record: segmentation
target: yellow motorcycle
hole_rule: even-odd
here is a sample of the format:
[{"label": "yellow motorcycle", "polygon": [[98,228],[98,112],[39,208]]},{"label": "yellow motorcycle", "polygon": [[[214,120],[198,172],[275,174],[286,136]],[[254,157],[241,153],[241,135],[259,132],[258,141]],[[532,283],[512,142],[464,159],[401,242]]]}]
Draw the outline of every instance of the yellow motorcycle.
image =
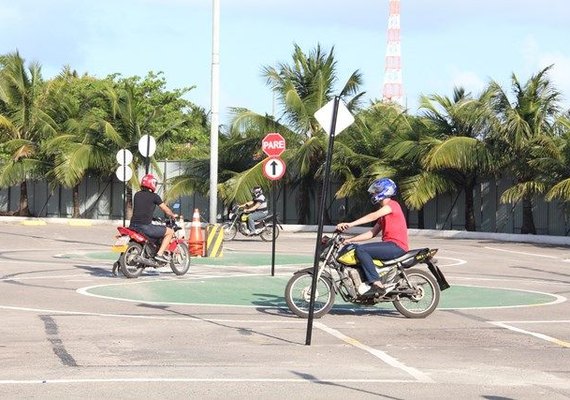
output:
[{"label": "yellow motorcycle", "polygon": [[[314,318],[319,318],[327,314],[333,307],[337,293],[346,302],[362,305],[372,305],[382,302],[392,302],[395,308],[404,316],[410,318],[425,318],[437,308],[440,298],[441,291],[450,288],[434,257],[438,249],[421,248],[411,250],[397,258],[389,260],[373,260],[384,285],[393,288],[387,292],[371,290],[361,293],[358,289],[364,281],[364,274],[355,255],[355,244],[343,245],[344,239],[339,231],[335,231],[331,237],[323,236],[322,245],[318,269],[313,314]],[[312,267],[296,271],[286,285],[285,300],[290,310],[296,315],[302,318],[308,318],[314,269]],[[417,267],[422,264],[427,266],[428,271]]]},{"label": "yellow motorcycle", "polygon": [[275,238],[279,237],[279,231],[283,229],[278,219],[276,228],[273,225],[273,214],[270,214],[256,221],[255,229],[259,233],[252,233],[248,232],[248,222],[249,214],[245,213],[241,207],[237,206],[232,208],[229,214],[230,221],[223,223],[224,241],[230,241],[234,239],[239,231],[243,236],[259,236],[264,241],[273,241],[273,231],[275,228]]}]

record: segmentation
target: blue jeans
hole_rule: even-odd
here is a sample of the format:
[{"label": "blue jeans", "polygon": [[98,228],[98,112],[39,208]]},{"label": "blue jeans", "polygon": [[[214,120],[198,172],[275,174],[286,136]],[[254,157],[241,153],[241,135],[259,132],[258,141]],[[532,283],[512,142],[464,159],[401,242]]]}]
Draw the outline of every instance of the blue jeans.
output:
[{"label": "blue jeans", "polygon": [[248,222],[248,228],[252,234],[255,230],[255,221],[263,218],[268,215],[268,211],[266,210],[262,210],[264,211],[255,211],[250,214],[249,213]]},{"label": "blue jeans", "polygon": [[392,242],[386,241],[388,242],[379,242],[356,245],[355,253],[360,262],[366,278],[366,282],[371,283],[380,279],[380,278],[372,259],[389,260],[400,256],[406,253],[399,246]]}]

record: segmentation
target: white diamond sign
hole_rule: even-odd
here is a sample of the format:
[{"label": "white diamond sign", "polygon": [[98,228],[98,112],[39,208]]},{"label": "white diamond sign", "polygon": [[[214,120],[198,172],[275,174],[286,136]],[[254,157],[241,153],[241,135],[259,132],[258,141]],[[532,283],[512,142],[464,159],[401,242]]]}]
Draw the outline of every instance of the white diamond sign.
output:
[{"label": "white diamond sign", "polygon": [[[335,129],[335,134],[338,134],[349,126],[354,123],[354,118],[342,100],[339,100],[338,105],[337,115]],[[314,115],[317,120],[323,129],[330,135],[334,108],[334,99],[333,99],[315,113]]]}]

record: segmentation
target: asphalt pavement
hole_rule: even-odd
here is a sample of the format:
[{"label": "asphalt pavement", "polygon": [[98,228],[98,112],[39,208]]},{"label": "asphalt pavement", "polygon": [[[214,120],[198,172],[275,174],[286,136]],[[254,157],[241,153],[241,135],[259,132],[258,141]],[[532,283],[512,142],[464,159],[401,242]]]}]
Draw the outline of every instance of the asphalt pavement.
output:
[{"label": "asphalt pavement", "polygon": [[166,268],[149,271],[136,280],[112,276],[111,269],[116,254],[110,252],[116,230],[114,224],[90,224],[74,221],[23,224],[17,220],[0,220],[0,366],[0,399],[179,399],[183,398],[228,399],[258,398],[265,399],[570,399],[570,308],[567,299],[570,293],[570,251],[564,243],[527,243],[480,235],[457,237],[411,232],[411,247],[437,247],[439,264],[453,288],[442,293],[440,308],[426,319],[406,319],[391,306],[361,309],[340,304],[312,325],[290,313],[283,301],[284,284],[294,271],[312,264],[316,240],[315,232],[282,232],[276,243],[276,265],[271,264],[272,243],[240,236],[223,246],[224,257],[193,259],[189,273],[178,278]]}]

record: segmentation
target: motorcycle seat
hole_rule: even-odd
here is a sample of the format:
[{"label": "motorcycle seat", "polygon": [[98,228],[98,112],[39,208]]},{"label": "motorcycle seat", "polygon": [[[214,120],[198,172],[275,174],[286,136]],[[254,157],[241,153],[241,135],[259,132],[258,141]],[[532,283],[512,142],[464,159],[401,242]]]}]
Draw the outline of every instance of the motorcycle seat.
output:
[{"label": "motorcycle seat", "polygon": [[429,248],[421,248],[419,249],[413,249],[407,252],[401,256],[394,259],[386,260],[381,260],[384,266],[388,266],[395,265],[401,263],[405,266],[411,266],[417,263],[421,259],[425,258],[429,254],[430,250]]}]

